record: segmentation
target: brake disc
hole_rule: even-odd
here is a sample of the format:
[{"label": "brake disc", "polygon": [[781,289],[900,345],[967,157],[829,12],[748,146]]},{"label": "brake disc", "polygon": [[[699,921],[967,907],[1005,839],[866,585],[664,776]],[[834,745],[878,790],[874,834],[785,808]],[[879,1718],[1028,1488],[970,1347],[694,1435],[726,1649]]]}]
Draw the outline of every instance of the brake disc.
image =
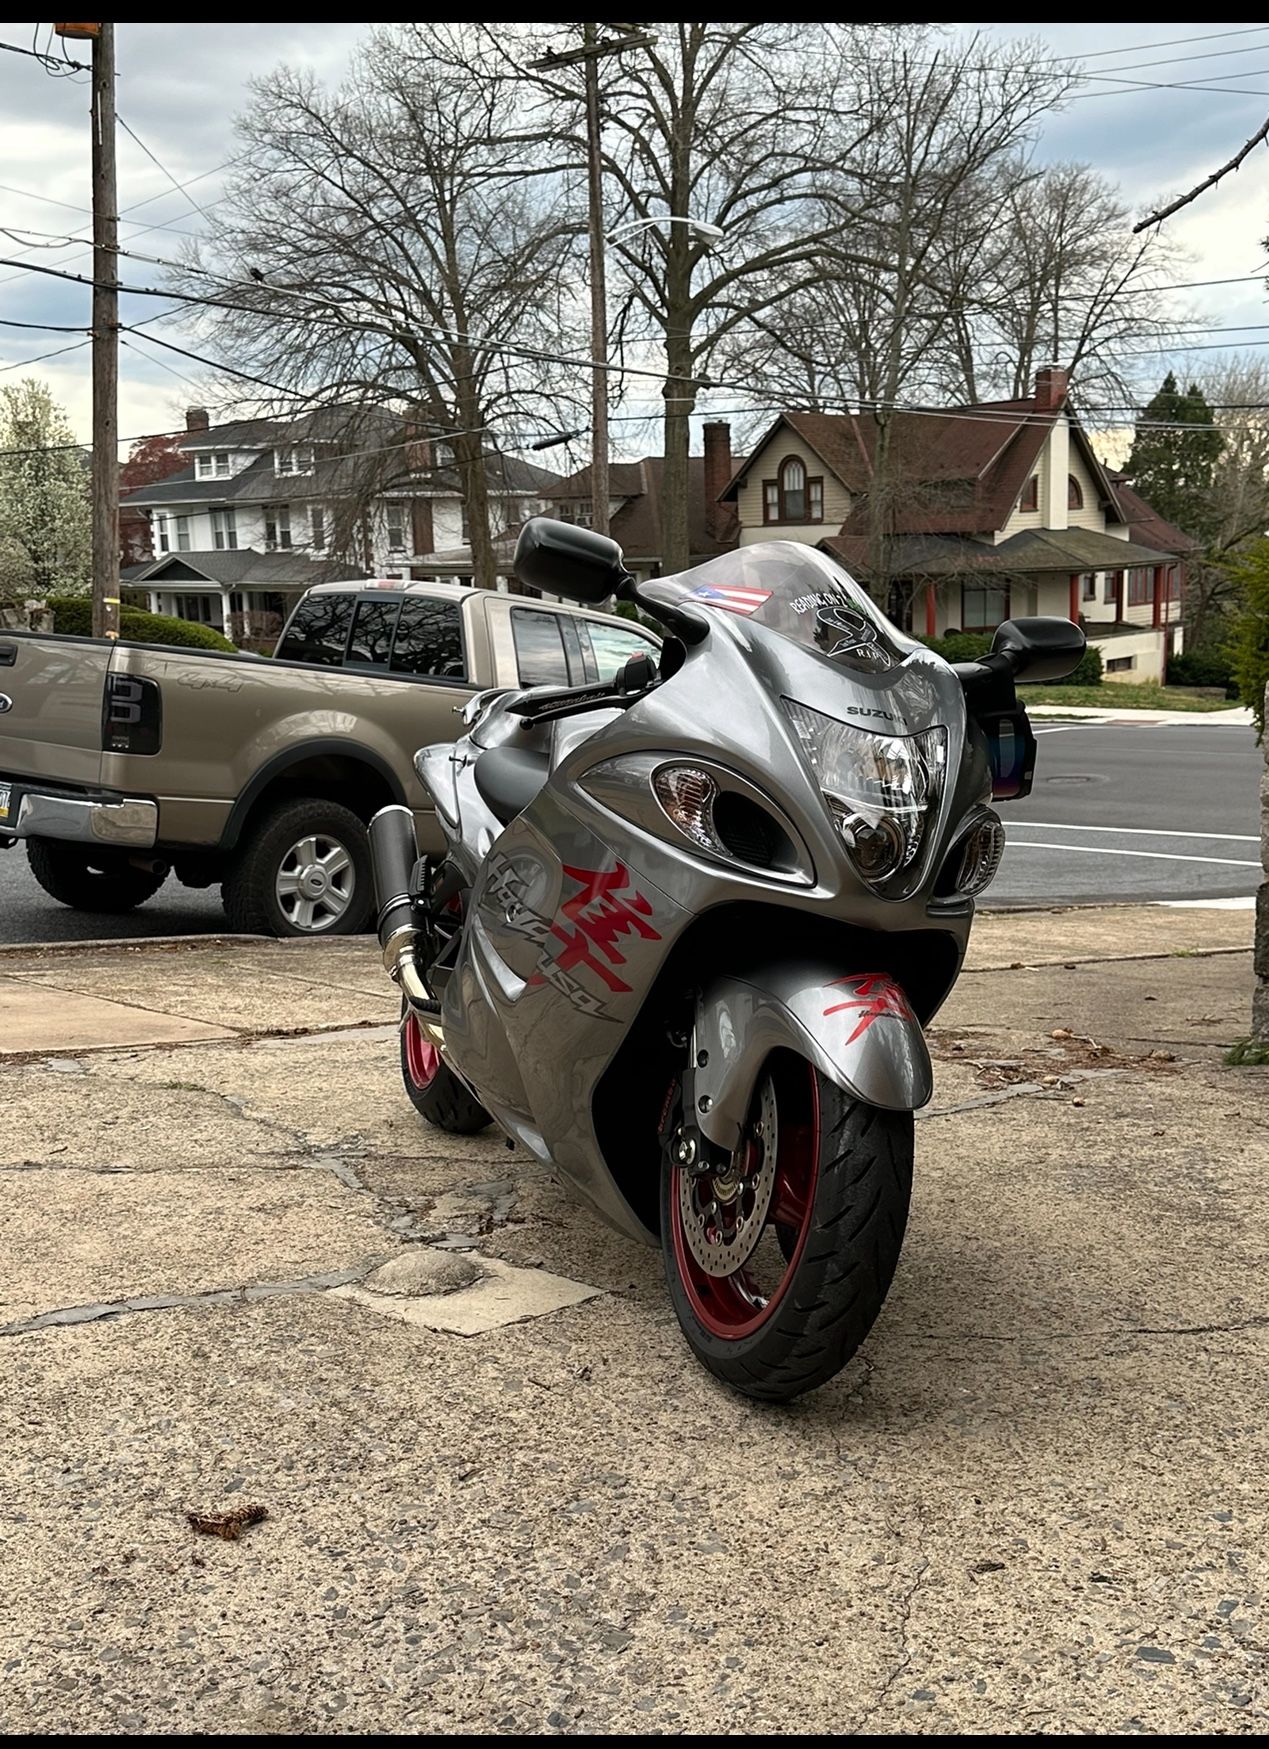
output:
[{"label": "brake disc", "polygon": [[774,1190],[778,1149],[777,1110],[773,1081],[767,1076],[759,1091],[757,1120],[722,1172],[709,1168],[702,1172],[680,1167],[678,1174],[679,1209],[684,1236],[693,1259],[709,1276],[724,1277],[734,1274],[754,1252],[767,1220]]}]

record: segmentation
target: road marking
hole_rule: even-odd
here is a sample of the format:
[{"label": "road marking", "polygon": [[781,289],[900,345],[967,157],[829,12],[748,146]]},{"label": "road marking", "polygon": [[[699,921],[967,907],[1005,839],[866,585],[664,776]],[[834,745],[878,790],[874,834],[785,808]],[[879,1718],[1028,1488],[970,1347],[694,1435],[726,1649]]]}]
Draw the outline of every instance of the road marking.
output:
[{"label": "road marking", "polygon": [[1112,847],[1095,847],[1025,841],[1009,839],[1008,844],[1009,849],[1030,849],[1035,848],[1077,854],[1098,854],[1106,856],[1124,856],[1160,860],[1178,860],[1198,863],[1245,867],[1259,870],[1262,866],[1259,861],[1246,861],[1235,859],[1204,857],[1174,853],[1150,852]]},{"label": "road marking", "polygon": [[1171,908],[1202,908],[1240,910],[1253,910],[1257,904],[1254,895],[1215,899],[1167,900],[1154,902]]},{"label": "road marking", "polygon": [[1008,821],[1010,827],[1018,829],[1031,829],[1058,830],[1152,836],[1167,836],[1208,840],[1228,840],[1247,843],[1260,843],[1259,835],[1242,835],[1203,831],[1185,832],[1173,829],[1124,828],[1115,826],[1089,826],[1064,823],[1023,821]]}]

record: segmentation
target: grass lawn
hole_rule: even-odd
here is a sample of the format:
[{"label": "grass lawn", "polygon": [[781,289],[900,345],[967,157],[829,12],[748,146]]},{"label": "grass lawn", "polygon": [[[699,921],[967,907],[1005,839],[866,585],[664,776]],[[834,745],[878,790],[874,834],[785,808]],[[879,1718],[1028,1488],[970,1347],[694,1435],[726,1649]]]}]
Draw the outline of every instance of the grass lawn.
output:
[{"label": "grass lawn", "polygon": [[1207,712],[1237,708],[1237,701],[1203,696],[1181,687],[1163,687],[1156,683],[1129,684],[1103,683],[1095,685],[1021,685],[1018,697],[1023,704],[1062,705],[1111,709],[1176,710]]}]

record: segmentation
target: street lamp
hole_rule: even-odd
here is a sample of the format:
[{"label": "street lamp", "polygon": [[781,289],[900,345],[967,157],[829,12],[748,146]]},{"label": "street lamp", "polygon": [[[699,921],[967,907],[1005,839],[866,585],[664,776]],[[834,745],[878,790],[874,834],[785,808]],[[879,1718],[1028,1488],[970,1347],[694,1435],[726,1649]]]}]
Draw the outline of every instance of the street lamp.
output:
[{"label": "street lamp", "polygon": [[605,241],[613,244],[636,231],[665,224],[683,224],[700,240],[712,243],[721,239],[725,234],[723,227],[704,221],[681,215],[661,215],[635,220],[620,226],[606,236]]}]

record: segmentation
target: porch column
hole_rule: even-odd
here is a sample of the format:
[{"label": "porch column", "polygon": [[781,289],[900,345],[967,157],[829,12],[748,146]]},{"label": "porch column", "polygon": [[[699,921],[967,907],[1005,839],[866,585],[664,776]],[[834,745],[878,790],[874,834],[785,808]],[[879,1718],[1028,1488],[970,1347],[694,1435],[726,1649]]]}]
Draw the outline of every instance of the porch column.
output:
[{"label": "porch column", "polygon": [[231,595],[229,590],[221,590],[222,614],[222,632],[227,637],[232,637],[231,628]]},{"label": "porch column", "polygon": [[1116,605],[1115,618],[1117,623],[1124,623],[1126,618],[1126,573],[1124,569],[1120,569],[1116,574]]},{"label": "porch column", "polygon": [[1156,565],[1153,572],[1152,611],[1152,627],[1159,628],[1162,622],[1162,612],[1164,603],[1165,567],[1161,565]]},{"label": "porch column", "polygon": [[926,585],[925,596],[925,608],[926,636],[932,638],[936,636],[936,602],[934,585],[931,583]]},{"label": "porch column", "polygon": [[150,612],[154,613],[158,613],[159,609],[159,596],[157,591],[147,591],[147,598]]},{"label": "porch column", "polygon": [[1071,574],[1069,580],[1069,618],[1072,623],[1078,624],[1080,618],[1081,574]]}]

